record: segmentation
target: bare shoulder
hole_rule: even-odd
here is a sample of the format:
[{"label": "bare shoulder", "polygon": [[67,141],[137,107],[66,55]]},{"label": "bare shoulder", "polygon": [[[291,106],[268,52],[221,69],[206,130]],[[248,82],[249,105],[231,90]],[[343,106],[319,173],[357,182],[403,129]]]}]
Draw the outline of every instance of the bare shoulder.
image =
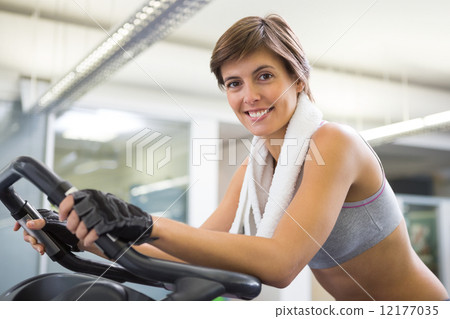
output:
[{"label": "bare shoulder", "polygon": [[317,130],[311,138],[316,148],[324,158],[323,162],[336,170],[343,172],[346,175],[351,176],[352,184],[346,199],[348,201],[355,201],[367,197],[379,188],[382,182],[383,173],[379,162],[374,152],[357,132],[352,128],[345,125],[334,123],[327,123]]},{"label": "bare shoulder", "polygon": [[345,125],[334,123],[326,123],[318,129],[311,138],[310,148],[309,152],[312,157],[322,156],[327,165],[333,164],[334,167],[338,168],[343,168],[346,166],[350,168],[354,166],[361,150],[361,146],[362,139],[354,129]]},{"label": "bare shoulder", "polygon": [[352,144],[358,144],[361,138],[355,130],[349,126],[337,123],[329,122],[320,127],[317,131],[313,134],[312,139],[315,143],[319,143],[322,145],[327,145],[331,146],[334,145],[348,146],[352,146]]}]

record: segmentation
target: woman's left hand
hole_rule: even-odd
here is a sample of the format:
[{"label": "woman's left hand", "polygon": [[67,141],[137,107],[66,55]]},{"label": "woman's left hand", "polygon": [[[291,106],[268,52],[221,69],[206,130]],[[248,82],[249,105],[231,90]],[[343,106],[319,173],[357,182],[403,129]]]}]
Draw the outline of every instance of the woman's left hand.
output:
[{"label": "woman's left hand", "polygon": [[85,246],[90,246],[102,235],[108,233],[124,241],[138,245],[150,240],[153,223],[152,217],[138,207],[128,203],[109,193],[104,193],[100,191],[87,189],[76,192],[67,196],[61,203],[59,207],[60,220],[67,220],[67,228],[81,240]]},{"label": "woman's left hand", "polygon": [[80,219],[74,208],[74,199],[72,195],[68,195],[59,205],[59,217],[61,221],[67,220],[67,227],[69,231],[76,235],[76,236],[84,246],[89,246],[93,244],[99,237],[95,229],[89,231],[86,226],[84,222],[80,220]]}]

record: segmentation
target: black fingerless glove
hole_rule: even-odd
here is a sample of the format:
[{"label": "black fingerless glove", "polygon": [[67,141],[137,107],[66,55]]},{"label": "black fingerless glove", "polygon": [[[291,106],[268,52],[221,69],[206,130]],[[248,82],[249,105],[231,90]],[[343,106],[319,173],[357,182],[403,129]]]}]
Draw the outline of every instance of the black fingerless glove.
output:
[{"label": "black fingerless glove", "polygon": [[81,250],[79,250],[78,245],[79,239],[67,229],[65,220],[64,222],[59,220],[59,215],[55,212],[51,210],[43,209],[38,209],[38,211],[46,222],[45,226],[41,229],[51,236],[61,244],[65,246],[69,251],[73,251],[77,252]]},{"label": "black fingerless glove", "polygon": [[109,193],[105,193],[97,190],[86,189],[72,193],[75,202],[74,209],[89,230],[95,229],[99,236],[108,233],[115,236],[124,241],[139,245],[151,240],[150,235],[152,231],[153,222],[151,215],[143,211],[138,207],[128,203]]}]

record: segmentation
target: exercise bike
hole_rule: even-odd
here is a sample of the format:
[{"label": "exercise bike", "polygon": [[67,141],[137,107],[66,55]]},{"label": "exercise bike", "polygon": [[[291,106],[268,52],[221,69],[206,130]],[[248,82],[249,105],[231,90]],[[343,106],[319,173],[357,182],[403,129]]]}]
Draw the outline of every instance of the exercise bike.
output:
[{"label": "exercise bike", "polygon": [[121,283],[128,282],[163,288],[171,291],[162,301],[211,300],[221,296],[250,300],[258,296],[261,290],[260,280],[249,275],[228,271],[173,262],[144,256],[125,243],[109,234],[102,235],[95,243],[109,259],[117,260],[111,264],[81,258],[73,253],[49,234],[43,231],[33,231],[26,228],[26,221],[42,218],[37,209],[17,194],[13,187],[14,183],[23,178],[35,185],[39,190],[47,195],[50,203],[57,206],[75,188],[68,182],[63,180],[40,162],[30,157],[23,156],[17,158],[0,171],[0,199],[10,212],[12,217],[26,230],[45,245],[47,254],[53,261],[76,273],[51,273],[39,275],[23,281],[0,294],[0,300],[15,301],[87,300],[100,301],[138,300],[149,301],[154,299]]}]

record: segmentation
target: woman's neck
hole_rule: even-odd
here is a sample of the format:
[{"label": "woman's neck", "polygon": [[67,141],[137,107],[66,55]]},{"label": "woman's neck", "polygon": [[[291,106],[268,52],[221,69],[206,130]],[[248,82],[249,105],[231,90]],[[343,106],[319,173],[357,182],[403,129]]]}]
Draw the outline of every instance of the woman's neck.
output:
[{"label": "woman's neck", "polygon": [[280,131],[275,132],[269,136],[263,137],[265,140],[265,145],[267,149],[272,156],[275,161],[276,162],[277,162],[281,152],[282,145],[283,145],[286,132],[286,127],[283,128],[279,130]]}]

